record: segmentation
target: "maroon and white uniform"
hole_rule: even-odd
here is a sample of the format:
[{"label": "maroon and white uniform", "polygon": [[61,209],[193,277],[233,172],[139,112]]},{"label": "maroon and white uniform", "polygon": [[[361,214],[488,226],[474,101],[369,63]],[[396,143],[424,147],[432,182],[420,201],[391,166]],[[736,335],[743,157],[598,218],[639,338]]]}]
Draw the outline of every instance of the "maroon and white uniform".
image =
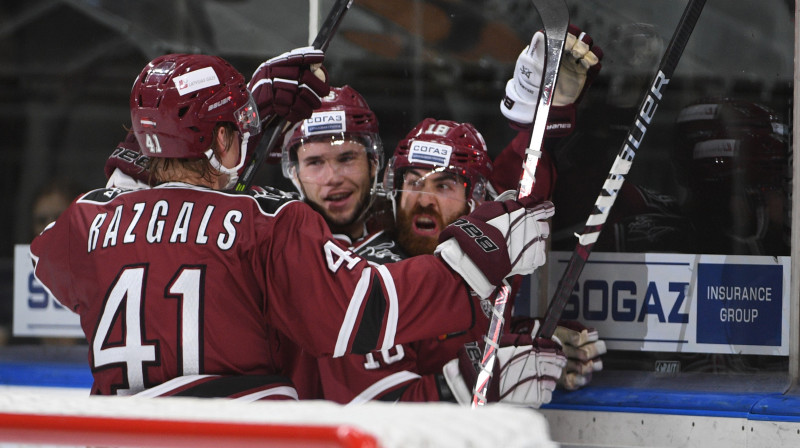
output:
[{"label": "maroon and white uniform", "polygon": [[292,356],[284,351],[294,344],[314,357],[392,349],[397,344],[469,329],[474,313],[463,280],[433,255],[383,266],[372,265],[334,240],[322,218],[308,206],[274,190],[259,190],[240,195],[180,183],[168,183],[148,190],[97,189],[80,197],[30,245],[35,266],[35,275],[61,303],[78,314],[89,345],[89,363],[94,377],[93,394],[132,394],[180,376],[209,374],[232,375],[286,375]]},{"label": "maroon and white uniform", "polygon": [[[456,357],[459,349],[467,342],[482,340],[489,326],[488,315],[493,303],[489,300],[483,300],[479,311],[475,313],[475,324],[459,333],[443,332],[433,337],[362,355],[352,355],[341,358],[319,360],[324,397],[341,403],[360,402],[371,400],[430,401],[455,400],[442,377],[443,366]],[[404,170],[412,168],[453,172],[467,182],[465,206],[482,201],[485,196],[487,178],[491,171],[491,165],[483,138],[473,125],[428,118],[419,123],[398,145],[387,169],[384,187],[387,191],[401,192]],[[351,247],[355,253],[373,263],[388,266],[408,257],[392,236],[384,232],[378,232],[359,241]],[[435,147],[448,157],[426,157],[421,148]],[[510,304],[506,309],[509,317],[512,308]]]},{"label": "maroon and white uniform", "polygon": [[[318,363],[325,398],[341,403],[359,403],[371,400],[392,401],[455,401],[441,375],[444,364],[456,357],[457,352],[465,343],[480,340],[484,337],[489,324],[487,313],[492,304],[484,299],[481,304],[483,311],[479,309],[475,311],[475,322],[468,330],[452,333],[442,333],[436,337],[405,344],[398,344],[387,350],[376,351],[365,354],[353,354],[338,358],[319,358]],[[380,231],[361,240],[351,247],[354,253],[374,264],[388,266],[409,257],[385,231]],[[507,308],[507,323],[512,308]]]}]

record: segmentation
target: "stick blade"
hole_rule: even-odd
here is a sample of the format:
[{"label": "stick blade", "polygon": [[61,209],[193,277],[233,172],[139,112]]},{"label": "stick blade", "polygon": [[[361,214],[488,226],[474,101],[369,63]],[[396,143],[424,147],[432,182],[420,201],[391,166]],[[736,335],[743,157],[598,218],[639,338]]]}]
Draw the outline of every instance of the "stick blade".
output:
[{"label": "stick blade", "polygon": [[534,6],[539,14],[547,37],[562,36],[566,35],[569,22],[569,12],[566,4],[564,0],[532,0]]}]

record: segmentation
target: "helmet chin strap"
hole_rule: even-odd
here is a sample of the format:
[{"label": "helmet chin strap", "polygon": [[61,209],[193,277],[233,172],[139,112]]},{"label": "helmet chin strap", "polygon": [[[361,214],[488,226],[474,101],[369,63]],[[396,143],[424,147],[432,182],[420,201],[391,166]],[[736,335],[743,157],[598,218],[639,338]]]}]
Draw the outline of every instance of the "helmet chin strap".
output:
[{"label": "helmet chin strap", "polygon": [[245,131],[241,136],[242,140],[240,144],[240,156],[239,161],[236,166],[229,168],[225,167],[217,157],[212,149],[207,150],[205,154],[208,158],[213,168],[222,174],[228,176],[228,182],[221,188],[224,190],[232,189],[237,184],[239,177],[239,173],[244,164],[247,153],[247,146],[249,141],[250,133]]},{"label": "helmet chin strap", "polygon": [[295,170],[292,174],[291,179],[291,180],[295,188],[298,192],[300,196],[300,200],[306,201],[305,200],[306,196],[303,189],[302,185],[298,179],[296,171],[296,167]]}]

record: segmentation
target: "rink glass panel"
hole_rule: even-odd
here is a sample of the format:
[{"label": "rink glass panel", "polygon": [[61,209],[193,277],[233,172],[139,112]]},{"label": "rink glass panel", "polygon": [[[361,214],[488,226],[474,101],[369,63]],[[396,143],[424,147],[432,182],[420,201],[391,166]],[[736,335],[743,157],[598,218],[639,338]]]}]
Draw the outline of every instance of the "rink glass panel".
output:
[{"label": "rink glass panel", "polygon": [[[789,320],[791,176],[790,141],[792,115],[794,32],[794,1],[728,2],[709,0],[637,153],[631,170],[578,287],[565,313],[601,330],[612,351],[604,357],[605,369],[650,374],[708,373],[713,375],[774,373],[780,383],[788,371],[788,334],[797,323]],[[85,363],[85,343],[48,332],[11,334],[14,297],[23,294],[22,304],[62,314],[53,300],[15,266],[15,246],[31,242],[32,206],[41,188],[54,178],[67,178],[81,192],[104,184],[104,161],[129,126],[128,97],[131,81],[150,58],[165,52],[194,51],[223,55],[248,76],[263,59],[308,43],[308,2],[206,1],[185,9],[163,2],[132,4],[102,1],[77,7],[56,2],[22,3],[2,7],[7,32],[0,36],[4,68],[1,155],[7,213],[3,225],[1,319],[8,334],[0,358],[13,365],[42,361]],[[345,19],[325,59],[334,84],[350,84],[364,96],[378,115],[387,158],[407,131],[426,116],[471,122],[482,132],[494,157],[514,135],[497,108],[518,54],[541,24],[529,1],[386,2],[359,0]],[[547,143],[558,168],[549,277],[554,283],[559,263],[573,248],[614,158],[621,146],[686,2],[680,1],[568,1],[572,23],[587,31],[604,52],[603,68],[579,106],[576,132],[569,138]],[[775,112],[768,129],[729,112],[692,130],[680,129],[679,118],[689,105],[723,98]],[[261,169],[255,182],[293,189],[274,164]],[[539,294],[518,299],[517,314],[540,314]],[[756,301],[707,300],[708,306],[699,305],[711,293],[754,294]],[[672,342],[632,341],[637,333]],[[324,16],[333,1],[321,1],[320,10]]]}]

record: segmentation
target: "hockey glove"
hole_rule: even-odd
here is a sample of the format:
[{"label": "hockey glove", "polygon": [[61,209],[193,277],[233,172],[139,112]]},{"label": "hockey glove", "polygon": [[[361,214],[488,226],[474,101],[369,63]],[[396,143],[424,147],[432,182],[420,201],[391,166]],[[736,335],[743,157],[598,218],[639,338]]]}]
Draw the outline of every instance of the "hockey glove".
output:
[{"label": "hockey glove", "polygon": [[545,241],[549,234],[549,226],[546,220],[554,214],[554,208],[551,202],[540,202],[532,196],[517,200],[491,201],[483,203],[468,215],[458,219],[443,230],[439,238],[440,243],[435,251],[452,269],[456,271],[481,298],[488,298],[503,279],[510,276],[530,274],[545,262]]},{"label": "hockey glove", "polygon": [[321,98],[327,95],[330,90],[325,69],[321,65],[324,59],[324,53],[310,46],[295,49],[268,60],[258,67],[249,82],[248,87],[258,107],[262,122],[277,116],[283,117],[291,123],[310,117],[313,111],[321,105]]},{"label": "hockey glove", "polygon": [[[492,375],[492,379],[486,398],[487,403],[501,403],[538,407],[551,401],[553,391],[556,387],[556,379],[560,377],[566,362],[566,358],[558,341],[541,338],[534,340],[529,335],[508,334],[501,336]],[[471,403],[483,352],[483,344],[473,343],[466,344],[459,350],[458,357],[448,362],[443,368],[444,376],[457,401],[464,406]]]},{"label": "hockey glove", "polygon": [[[601,371],[603,366],[601,356],[607,352],[605,342],[599,339],[599,335],[596,329],[585,326],[577,321],[562,320],[558,322],[554,335],[562,344],[563,350],[567,358],[567,365],[558,381],[558,385],[567,390],[575,390],[588,384],[591,380],[593,372]],[[524,317],[522,318],[515,318],[511,325],[511,333],[530,334],[538,330],[538,319]]]},{"label": "hockey glove", "polygon": [[[569,25],[551,108],[549,114],[546,136],[551,137],[565,136],[572,132],[575,122],[575,104],[579,102],[601,68],[602,50],[593,44],[592,38],[573,25]],[[531,44],[522,51],[517,60],[513,78],[509,80],[506,86],[506,94],[500,106],[502,114],[519,127],[525,127],[531,124],[537,107],[545,59],[545,36],[542,31],[537,31],[532,38]]]},{"label": "hockey glove", "polygon": [[134,189],[145,188],[149,186],[150,178],[148,167],[149,158],[141,152],[134,133],[129,132],[125,140],[119,143],[107,160],[104,169],[108,188],[114,187]]}]

